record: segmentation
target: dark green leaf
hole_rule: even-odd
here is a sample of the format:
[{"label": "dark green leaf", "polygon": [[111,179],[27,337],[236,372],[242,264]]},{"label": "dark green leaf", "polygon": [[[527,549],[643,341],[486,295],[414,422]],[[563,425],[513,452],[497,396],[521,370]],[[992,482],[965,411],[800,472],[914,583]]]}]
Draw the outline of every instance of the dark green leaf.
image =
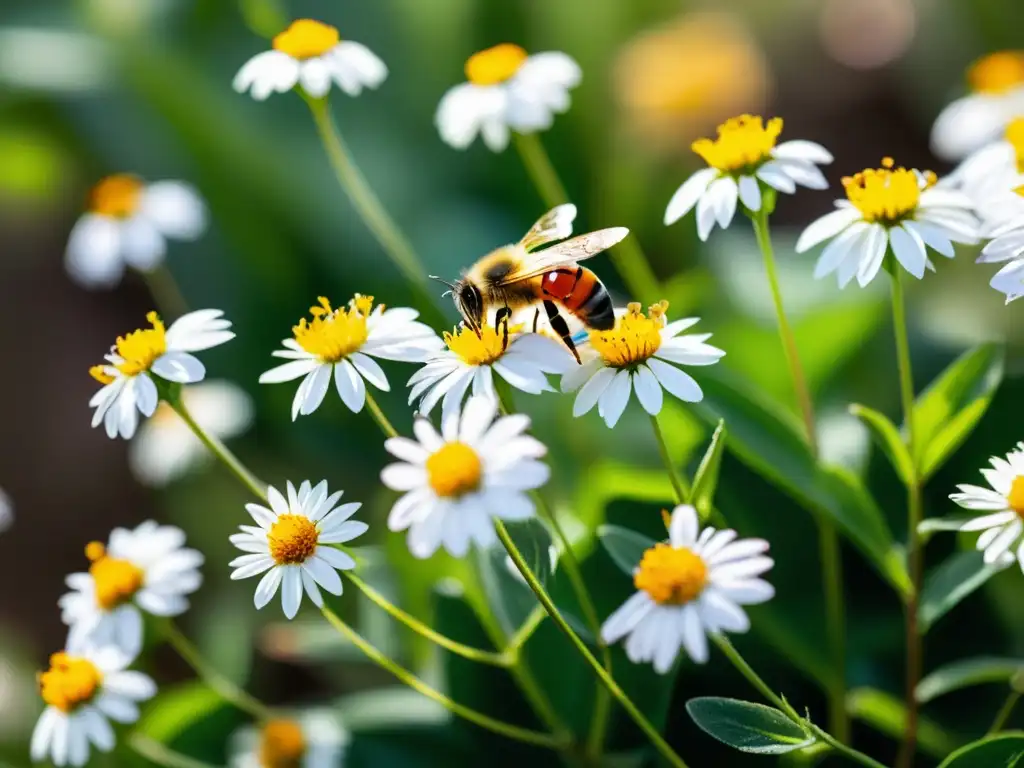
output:
[{"label": "dark green leaf", "polygon": [[218,694],[201,682],[196,681],[169,688],[162,689],[159,696],[146,706],[137,727],[140,732],[161,743],[168,743],[178,737],[193,724],[208,718],[215,712],[228,706]]},{"label": "dark green leaf", "polygon": [[914,466],[912,458],[900,434],[899,430],[889,419],[879,412],[862,405],[856,404],[850,406],[850,412],[861,420],[868,428],[874,438],[886,455],[904,485],[910,485],[913,480]]},{"label": "dark green leaf", "polygon": [[[887,693],[872,688],[860,688],[849,691],[846,703],[848,715],[862,721],[898,741],[902,740],[906,726],[906,710],[902,701]],[[918,716],[918,743],[921,751],[939,759],[947,755],[958,746],[958,740],[951,735],[948,729],[942,727],[926,717]]]},{"label": "dark green leaf", "polygon": [[758,754],[782,754],[809,746],[815,742],[815,738],[789,719],[784,713],[771,707],[733,699],[714,697],[704,697],[689,700],[685,706],[690,716],[701,729],[714,738],[740,751]]},{"label": "dark green leaf", "polygon": [[724,451],[727,433],[725,427],[724,421],[720,421],[713,434],[710,444],[703,457],[694,476],[692,491],[693,504],[699,513],[701,520],[707,520],[713,508],[714,496],[717,487],[722,458]]},{"label": "dark green leaf", "polygon": [[958,689],[980,684],[999,682],[1008,683],[1014,674],[1024,669],[1024,659],[989,657],[976,657],[951,662],[933,671],[920,681],[916,690],[916,698],[921,703],[925,703],[937,697]]},{"label": "dark green leaf", "polygon": [[[499,545],[483,551],[474,547],[474,556],[478,563],[481,583],[492,611],[506,635],[511,635],[523,622],[537,603],[536,597],[512,564],[504,548]],[[552,538],[545,525],[536,518],[524,522],[505,524],[510,536],[527,563],[542,585],[549,581],[552,571]]]},{"label": "dark green leaf", "polygon": [[982,585],[1002,568],[995,565],[985,565],[981,551],[957,552],[926,576],[920,600],[919,613],[920,632],[924,633],[942,616],[962,600]]},{"label": "dark green leaf", "polygon": [[1013,731],[986,737],[965,746],[952,753],[940,764],[939,768],[1019,768],[1024,752],[1024,731]]},{"label": "dark green leaf", "polygon": [[655,541],[643,535],[622,527],[613,525],[603,525],[598,528],[598,536],[605,550],[619,568],[626,574],[631,577],[639,564],[644,552],[655,545]]}]

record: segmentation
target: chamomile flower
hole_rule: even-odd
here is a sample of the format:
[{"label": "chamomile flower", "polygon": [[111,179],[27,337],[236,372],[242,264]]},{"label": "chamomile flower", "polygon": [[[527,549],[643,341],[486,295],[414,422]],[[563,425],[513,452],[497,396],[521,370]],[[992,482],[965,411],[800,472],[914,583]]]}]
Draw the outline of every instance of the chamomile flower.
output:
[{"label": "chamomile flower", "polygon": [[848,199],[835,201],[836,210],[812,222],[799,237],[795,250],[800,253],[830,239],[815,267],[814,277],[818,279],[836,271],[839,286],[844,287],[856,276],[858,283],[865,287],[877,275],[890,248],[901,267],[919,279],[931,265],[927,252],[929,248],[949,258],[954,256],[953,243],[973,244],[978,242],[980,223],[974,214],[972,201],[961,192],[936,186],[937,179],[934,173],[894,166],[894,160],[883,158],[881,168],[864,170],[842,180]]},{"label": "chamomile flower", "polygon": [[339,31],[335,27],[308,19],[299,19],[272,39],[272,49],[252,57],[240,70],[233,81],[233,89],[241,94],[250,91],[254,99],[263,101],[273,92],[286,93],[298,84],[311,97],[320,98],[326,95],[333,83],[350,96],[358,96],[364,88],[374,89],[380,86],[388,75],[387,67],[373,52],[360,43],[340,39]]},{"label": "chamomile flower", "polygon": [[773,560],[764,554],[769,548],[768,542],[758,539],[737,539],[736,531],[729,529],[719,530],[709,527],[700,532],[697,513],[691,505],[680,505],[673,510],[669,527],[669,540],[647,549],[634,572],[635,593],[606,620],[601,629],[601,638],[610,645],[625,637],[625,650],[629,659],[635,663],[652,662],[656,673],[668,673],[682,648],[696,663],[705,663],[708,657],[707,634],[724,632],[746,632],[750,626],[749,618],[741,606],[766,602],[774,595],[774,588],[760,577],[773,566]]},{"label": "chamomile flower", "polygon": [[457,149],[466,149],[479,134],[491,151],[500,152],[507,147],[511,130],[521,134],[529,134],[548,129],[552,125],[555,114],[567,111],[570,104],[569,91],[580,83],[582,75],[579,65],[567,53],[547,52],[530,55],[517,44],[503,43],[471,55],[465,65],[466,82],[452,88],[442,97],[434,120],[443,141]]},{"label": "chamomile flower", "polygon": [[696,206],[697,230],[699,238],[706,241],[716,221],[724,229],[729,225],[736,211],[738,200],[750,212],[761,211],[764,188],[769,187],[777,192],[793,193],[798,185],[813,189],[827,189],[828,183],[816,165],[832,163],[832,155],[819,144],[804,140],[797,140],[776,144],[784,126],[781,118],[771,118],[765,126],[762,117],[745,114],[729,119],[718,127],[718,137],[713,140],[705,138],[693,142],[692,149],[705,160],[709,167],[695,173],[675,192],[666,209],[664,223],[671,226]]},{"label": "chamomile flower", "polygon": [[165,617],[183,614],[189,606],[187,596],[199,588],[202,578],[198,568],[203,562],[202,553],[184,547],[185,535],[180,528],[145,521],[133,530],[117,528],[112,531],[107,544],[96,541],[89,543],[84,552],[91,564],[88,572],[70,574],[65,581],[72,591],[60,598],[61,620],[69,626],[69,642],[80,640],[91,644],[116,646],[130,656],[137,655],[142,648],[143,628],[142,612]]},{"label": "chamomile flower", "polygon": [[349,740],[348,734],[333,713],[327,710],[306,710],[293,719],[277,719],[264,722],[258,729],[251,726],[244,727],[237,732],[232,740],[232,753],[230,764],[233,768],[342,768],[345,749]]},{"label": "chamomile flower", "polygon": [[976,212],[983,220],[987,229],[1006,223],[1006,218],[1020,212],[1007,202],[1012,196],[1012,189],[1024,182],[1024,118],[1016,118],[1009,123],[1001,137],[979,149],[964,160],[948,178],[949,184],[965,193],[974,203]]},{"label": "chamomile flower", "polygon": [[639,303],[630,303],[624,313],[617,313],[616,326],[610,331],[589,331],[589,345],[597,354],[562,377],[561,388],[563,392],[578,391],[573,410],[574,417],[582,416],[597,405],[600,414],[609,427],[614,427],[624,411],[633,389],[645,411],[652,415],[659,414],[663,403],[663,389],[685,402],[699,402],[704,395],[696,380],[675,365],[705,366],[715,364],[726,352],[705,343],[711,334],[679,336],[681,332],[697,323],[699,318],[688,318],[666,323],[667,301],[650,307],[645,316]]},{"label": "chamomile flower", "polygon": [[316,606],[323,607],[321,587],[332,594],[342,595],[342,583],[337,571],[354,568],[356,564],[351,556],[329,545],[345,543],[363,534],[368,528],[366,523],[348,519],[361,507],[360,503],[337,504],[343,492],[337,491],[329,495],[326,480],[314,487],[306,480],[297,489],[288,481],[285,496],[272,486],[267,491],[269,507],[252,503],[245,505],[258,526],[240,525],[242,532],[230,536],[230,542],[245,553],[231,562],[233,581],[265,573],[256,588],[254,600],[256,609],[263,609],[280,589],[283,612],[289,620],[297,614],[304,591]]},{"label": "chamomile flower", "polygon": [[1024,296],[1024,201],[1018,201],[1021,210],[1016,218],[992,232],[992,240],[984,247],[977,263],[993,263],[1008,262],[990,279],[990,286],[1004,294],[1008,303]]},{"label": "chamomile flower", "polygon": [[977,550],[984,552],[983,561],[988,564],[1008,565],[1016,559],[1024,570],[1024,543],[1022,537],[1024,528],[1024,443],[1018,443],[1017,450],[1011,452],[1004,458],[990,457],[991,468],[984,468],[980,471],[991,488],[986,488],[968,484],[958,485],[959,493],[950,494],[950,499],[963,508],[982,513],[961,526],[960,531],[982,532],[976,543]]},{"label": "chamomile flower", "polygon": [[119,174],[103,178],[90,190],[87,212],[80,217],[71,231],[65,253],[65,266],[71,278],[86,288],[110,287],[119,282],[126,266],[148,272],[161,264],[166,253],[168,239],[193,240],[199,237],[206,228],[207,214],[205,204],[193,187],[181,181],[164,181],[148,183],[133,175]]},{"label": "chamomile flower", "polygon": [[414,423],[415,440],[399,437],[388,439],[384,447],[400,461],[385,467],[380,476],[384,485],[403,494],[394,505],[388,517],[388,526],[393,531],[409,530],[407,543],[412,554],[419,558],[429,558],[440,546],[456,557],[466,555],[472,543],[484,549],[497,541],[492,518],[513,521],[527,520],[536,511],[528,492],[543,485],[549,477],[549,467],[537,460],[546,454],[546,446],[524,433],[530,423],[529,417],[517,415],[495,418],[497,408],[493,398],[471,395],[461,413],[454,411],[444,420],[440,435],[426,418],[417,418]]},{"label": "chamomile flower", "polygon": [[37,721],[31,740],[30,753],[33,761],[40,762],[48,759],[58,766],[70,765],[81,766],[87,763],[92,746],[105,753],[115,746],[115,735],[109,721],[127,724],[139,719],[138,703],[154,697],[156,690],[155,683],[145,674],[127,669],[133,659],[117,648],[74,644],[69,641],[67,649],[50,656],[50,668],[39,675],[40,695],[47,706]]},{"label": "chamomile flower", "polygon": [[88,402],[95,409],[92,421],[93,428],[103,423],[108,436],[130,439],[136,431],[139,412],[148,417],[154,414],[160,398],[156,382],[186,384],[201,381],[205,375],[205,366],[190,353],[212,348],[231,340],[236,335],[229,330],[231,325],[220,310],[204,309],[183,315],[166,329],[156,312],[147,313],[147,319],[153,327],[137,330],[118,338],[105,357],[107,363],[91,367],[89,373],[104,386]]}]

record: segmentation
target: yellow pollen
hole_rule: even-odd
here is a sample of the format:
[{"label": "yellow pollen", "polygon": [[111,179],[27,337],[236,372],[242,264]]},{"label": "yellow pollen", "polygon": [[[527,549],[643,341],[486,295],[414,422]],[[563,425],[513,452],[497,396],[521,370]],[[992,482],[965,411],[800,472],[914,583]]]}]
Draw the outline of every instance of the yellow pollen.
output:
[{"label": "yellow pollen", "polygon": [[314,554],[318,545],[319,533],[314,523],[303,515],[285,514],[278,517],[276,522],[271,527],[267,537],[271,556],[280,565],[301,564]]},{"label": "yellow pollen", "polygon": [[114,382],[114,377],[107,373],[105,365],[96,365],[89,368],[89,374],[96,380],[105,385]]},{"label": "yellow pollen", "polygon": [[894,167],[895,163],[891,157],[884,157],[881,163],[882,168],[864,170],[852,176],[843,178],[842,182],[849,200],[862,214],[865,221],[894,225],[915,211],[922,191],[936,183],[937,177],[932,171],[926,171],[920,174],[923,179],[923,184],[918,172],[901,167]]},{"label": "yellow pollen", "polygon": [[648,593],[653,600],[660,604],[682,605],[691,601],[701,594],[707,582],[708,569],[702,558],[687,548],[675,548],[665,543],[659,543],[646,551],[634,576],[635,587]]},{"label": "yellow pollen", "polygon": [[[480,335],[468,327],[455,328],[454,332],[444,332],[443,337],[448,348],[462,359],[467,364],[473,366],[488,365],[499,359],[504,353],[503,345],[504,329],[499,330],[493,326],[485,324],[480,328]],[[510,339],[516,334],[522,331],[523,324],[508,327],[508,335]]]},{"label": "yellow pollen", "polygon": [[750,171],[769,158],[783,127],[783,120],[777,117],[769,120],[766,127],[761,117],[744,114],[730,119],[717,127],[718,137],[714,140],[703,138],[693,142],[690,148],[706,161],[708,165],[726,173],[738,173],[744,171]]},{"label": "yellow pollen", "polygon": [[[165,327],[156,312],[149,312],[146,317],[153,327],[149,329],[141,329],[117,338],[113,351],[122,358],[122,361],[114,366],[127,376],[134,376],[149,370],[153,363],[166,352],[166,342]],[[103,383],[108,383],[113,379],[102,371],[102,366],[95,366],[89,370],[92,376]]]},{"label": "yellow pollen", "polygon": [[1000,51],[985,56],[975,61],[967,70],[967,79],[970,87],[974,92],[996,95],[1004,94],[1024,83],[1024,51]]},{"label": "yellow pollen", "polygon": [[373,297],[356,294],[346,308],[332,309],[330,302],[324,297],[318,297],[319,305],[311,307],[310,312],[313,316],[311,322],[304,318],[293,329],[295,340],[304,349],[325,363],[336,363],[360,349],[368,337],[367,321],[373,306]]},{"label": "yellow pollen", "polygon": [[502,43],[474,54],[468,59],[465,65],[465,73],[469,81],[475,85],[486,86],[498,84],[504,82],[513,76],[529,56],[522,47],[509,43]]},{"label": "yellow pollen", "polygon": [[85,555],[92,563],[88,571],[93,578],[97,604],[105,611],[110,611],[130,600],[142,586],[144,581],[144,572],[130,561],[107,557],[105,546],[99,542],[91,542],[86,546]]},{"label": "yellow pollen", "polygon": [[37,675],[41,696],[45,703],[67,713],[74,711],[77,707],[92,700],[102,683],[102,675],[95,665],[86,659],[70,656],[64,652],[57,652],[50,657],[50,669]]},{"label": "yellow pollen", "polygon": [[1024,117],[1018,117],[1011,121],[1007,127],[1005,133],[1005,139],[1014,148],[1017,169],[1018,173],[1024,173]]},{"label": "yellow pollen", "polygon": [[279,719],[269,721],[262,727],[259,745],[259,764],[264,768],[300,768],[307,747],[306,740],[301,728],[295,721]]},{"label": "yellow pollen", "polygon": [[118,174],[102,178],[89,192],[88,207],[91,212],[109,217],[124,218],[131,216],[137,209],[140,201],[143,188],[143,182],[136,177],[125,174]]},{"label": "yellow pollen", "polygon": [[429,484],[439,497],[456,497],[478,489],[482,476],[482,463],[476,451],[467,444],[455,441],[447,443],[432,454],[426,462]]},{"label": "yellow pollen", "polygon": [[1013,481],[1007,499],[1010,508],[1020,516],[1024,518],[1024,476],[1017,475]]},{"label": "yellow pollen", "polygon": [[640,303],[632,303],[628,305],[626,314],[617,319],[614,329],[606,331],[590,331],[589,338],[592,346],[601,356],[608,366],[616,368],[627,368],[646,361],[658,351],[661,343],[661,330],[665,325],[665,312],[668,307],[668,301],[663,301],[649,307],[647,315],[642,314]]},{"label": "yellow pollen", "polygon": [[306,19],[300,19],[295,21],[285,30],[272,39],[272,48],[300,60],[321,56],[339,43],[340,38],[338,30],[334,27],[314,20]]}]

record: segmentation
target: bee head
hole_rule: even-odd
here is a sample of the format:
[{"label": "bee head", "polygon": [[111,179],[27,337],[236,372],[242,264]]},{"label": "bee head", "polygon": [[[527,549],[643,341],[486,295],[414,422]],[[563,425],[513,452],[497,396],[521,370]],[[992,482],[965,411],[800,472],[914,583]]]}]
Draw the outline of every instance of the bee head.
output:
[{"label": "bee head", "polygon": [[483,300],[480,290],[465,278],[453,283],[431,274],[429,277],[443,283],[451,289],[447,291],[442,295],[451,295],[456,307],[466,324],[477,333],[482,326],[484,310]]}]

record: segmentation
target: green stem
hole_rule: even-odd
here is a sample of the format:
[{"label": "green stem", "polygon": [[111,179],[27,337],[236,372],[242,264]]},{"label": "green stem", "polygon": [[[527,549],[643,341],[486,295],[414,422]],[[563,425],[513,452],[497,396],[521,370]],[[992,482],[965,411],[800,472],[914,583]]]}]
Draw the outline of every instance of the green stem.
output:
[{"label": "green stem", "polygon": [[1015,690],[1011,690],[996,716],[991,726],[988,731],[987,735],[995,734],[1003,729],[1021,696],[1021,693]]},{"label": "green stem", "polygon": [[521,649],[533,634],[543,621],[547,615],[542,606],[537,605],[534,609],[527,617],[519,628],[509,639],[504,652],[505,654],[514,655],[518,655]]},{"label": "green stem", "polygon": [[651,415],[650,420],[662,460],[667,471],[676,496],[677,504],[686,504],[690,494],[690,489],[672,461],[665,438],[658,421],[657,416]]},{"label": "green stem", "polygon": [[372,416],[387,438],[397,437],[399,433],[387,418],[373,396],[367,390],[366,395],[366,404]]},{"label": "green stem", "polygon": [[188,305],[174,277],[165,264],[161,263],[152,269],[140,272],[163,319],[172,320],[188,313]]},{"label": "green stem", "polygon": [[216,768],[211,764],[183,755],[140,733],[136,732],[131,735],[128,740],[128,746],[145,759],[155,764],[169,768]]}]

